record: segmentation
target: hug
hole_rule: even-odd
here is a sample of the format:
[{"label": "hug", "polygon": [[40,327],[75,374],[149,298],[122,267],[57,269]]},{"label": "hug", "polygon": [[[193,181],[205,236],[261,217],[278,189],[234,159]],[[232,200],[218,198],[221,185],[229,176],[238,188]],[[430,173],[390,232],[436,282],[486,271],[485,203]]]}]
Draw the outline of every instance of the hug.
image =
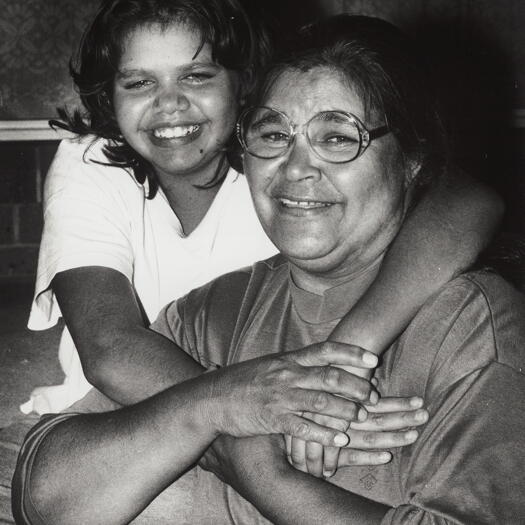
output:
[{"label": "hug", "polygon": [[[272,53],[267,39],[232,2],[148,1],[117,0],[105,2],[84,40],[81,66],[74,74],[88,113],[64,117],[81,138],[62,145],[51,171],[41,273],[33,312],[66,319],[70,380],[54,399],[38,392],[33,400],[47,413],[25,438],[13,483],[13,510],[18,523],[342,523],[518,523],[525,514],[524,379],[525,297],[494,272],[466,270],[493,231],[499,211],[493,195],[456,172],[448,160],[445,134],[415,45],[391,24],[368,17],[338,16],[305,27],[287,47]],[[107,70],[94,64],[101,40],[106,39]],[[445,223],[470,234],[469,242],[443,231]]]}]

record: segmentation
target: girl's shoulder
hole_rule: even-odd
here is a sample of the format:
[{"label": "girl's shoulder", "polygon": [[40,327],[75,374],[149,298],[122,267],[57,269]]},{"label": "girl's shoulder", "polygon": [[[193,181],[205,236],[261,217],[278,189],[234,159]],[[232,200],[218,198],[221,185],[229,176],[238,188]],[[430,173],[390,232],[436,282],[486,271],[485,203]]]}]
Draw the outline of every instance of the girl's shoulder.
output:
[{"label": "girl's shoulder", "polygon": [[62,140],[59,145],[46,177],[45,186],[45,194],[49,195],[61,191],[80,191],[97,190],[105,192],[120,191],[126,191],[143,193],[143,188],[126,169],[115,166],[111,166],[104,152],[104,148],[107,144],[106,140],[93,136],[88,135],[83,137],[74,137]]},{"label": "girl's shoulder", "polygon": [[62,140],[59,145],[55,157],[55,162],[57,159],[61,162],[67,162],[80,165],[86,162],[86,160],[91,159],[101,162],[108,162],[103,150],[107,143],[107,141],[94,135],[86,135],[84,136],[73,136]]}]

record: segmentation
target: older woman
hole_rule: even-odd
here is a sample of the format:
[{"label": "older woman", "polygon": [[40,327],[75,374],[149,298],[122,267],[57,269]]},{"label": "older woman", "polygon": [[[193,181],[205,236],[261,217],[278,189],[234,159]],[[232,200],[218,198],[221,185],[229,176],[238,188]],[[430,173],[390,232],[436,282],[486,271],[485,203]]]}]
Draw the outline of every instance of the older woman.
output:
[{"label": "older woman", "polygon": [[[359,427],[364,407],[376,402],[367,382],[331,365],[374,366],[374,357],[356,348],[323,342],[341,317],[358,301],[377,275],[384,256],[424,184],[420,173],[439,173],[444,161],[441,129],[410,44],[390,25],[367,17],[343,17],[324,22],[303,35],[299,48],[270,71],[251,108],[240,118],[239,129],[252,196],[262,225],[282,254],[220,278],[167,307],[153,326],[203,364],[220,369],[187,381],[133,406],[102,414],[58,416],[44,422],[27,441],[18,467],[15,506],[19,522],[86,523],[120,523],[132,520],[167,486],[182,487],[189,477],[177,479],[208,450],[202,463],[239,492],[200,470],[191,469],[190,494],[169,500],[157,522],[197,523],[304,523],[517,523],[525,513],[524,393],[525,298],[495,275],[478,272],[458,277],[425,305],[402,335],[387,351],[376,373],[380,393],[393,396],[425,395],[431,416],[414,446],[392,450],[393,460],[386,465],[340,469],[330,482],[295,470],[286,460],[286,449],[280,431],[336,448],[348,443],[344,434],[326,427],[331,418],[344,419]],[[348,464],[347,449],[341,448],[340,465]]]}]

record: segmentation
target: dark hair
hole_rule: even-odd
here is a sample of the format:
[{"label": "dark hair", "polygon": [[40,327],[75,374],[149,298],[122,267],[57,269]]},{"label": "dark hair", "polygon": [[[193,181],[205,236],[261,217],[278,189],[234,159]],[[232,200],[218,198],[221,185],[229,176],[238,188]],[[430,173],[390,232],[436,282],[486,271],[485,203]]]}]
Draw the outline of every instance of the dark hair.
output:
[{"label": "dark hair", "polygon": [[337,15],[305,27],[291,40],[286,44],[267,70],[264,79],[252,97],[251,103],[258,105],[262,103],[276,80],[286,70],[307,71],[315,67],[327,67],[342,73],[364,104],[366,120],[372,115],[385,119],[395,137],[405,158],[417,161],[421,166],[418,177],[418,184],[423,185],[444,169],[448,155],[444,129],[441,123],[432,91],[428,85],[423,62],[417,52],[416,47],[398,28],[383,20],[364,16]]},{"label": "dark hair", "polygon": [[[157,176],[151,164],[141,157],[125,140],[122,136],[115,117],[112,100],[113,82],[122,51],[122,43],[127,34],[136,27],[148,24],[158,24],[165,26],[180,22],[189,24],[201,33],[201,46],[208,42],[211,46],[213,59],[225,68],[239,72],[247,90],[255,80],[255,75],[265,64],[270,54],[269,40],[263,27],[253,23],[247,13],[237,0],[103,0],[94,20],[84,33],[76,58],[70,62],[70,71],[84,107],[84,111],[75,110],[71,115],[64,108],[57,110],[61,121],[51,121],[52,125],[61,127],[79,135],[93,134],[101,138],[110,139],[103,149],[109,164],[130,169],[138,182],[142,184],[147,180],[149,185],[149,198],[153,198],[158,188]],[[226,173],[226,162],[233,160],[225,157],[212,180],[203,187],[209,187],[221,183]]]}]

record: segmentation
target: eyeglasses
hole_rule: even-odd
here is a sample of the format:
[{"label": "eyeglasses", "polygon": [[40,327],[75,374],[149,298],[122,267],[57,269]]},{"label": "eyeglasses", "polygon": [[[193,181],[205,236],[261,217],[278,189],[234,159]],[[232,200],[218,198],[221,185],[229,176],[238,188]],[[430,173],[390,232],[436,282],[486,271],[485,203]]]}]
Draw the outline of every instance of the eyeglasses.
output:
[{"label": "eyeglasses", "polygon": [[242,112],[237,124],[237,135],[244,150],[252,156],[263,159],[272,159],[284,155],[292,145],[297,134],[301,133],[305,135],[310,146],[314,152],[320,159],[332,163],[347,163],[362,155],[373,139],[381,137],[390,131],[387,125],[382,126],[369,131],[357,116],[343,111],[326,111],[316,114],[304,125],[298,126],[292,122],[286,114],[266,106],[251,107]]}]

